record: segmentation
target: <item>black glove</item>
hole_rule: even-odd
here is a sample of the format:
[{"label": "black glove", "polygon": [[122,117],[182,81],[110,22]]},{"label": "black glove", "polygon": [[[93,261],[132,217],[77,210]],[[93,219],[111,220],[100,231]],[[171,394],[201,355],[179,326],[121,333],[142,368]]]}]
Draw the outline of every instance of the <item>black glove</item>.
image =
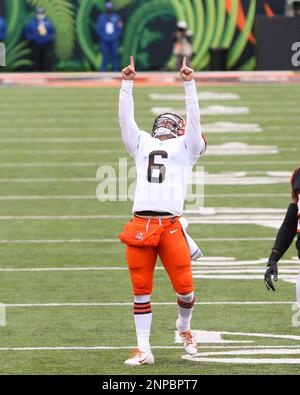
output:
[{"label": "black glove", "polygon": [[265,273],[264,280],[266,286],[268,290],[271,290],[275,292],[276,289],[275,288],[272,279],[272,275],[275,282],[276,281],[278,280],[278,266],[276,261],[269,261],[267,267],[268,265],[268,267]]}]

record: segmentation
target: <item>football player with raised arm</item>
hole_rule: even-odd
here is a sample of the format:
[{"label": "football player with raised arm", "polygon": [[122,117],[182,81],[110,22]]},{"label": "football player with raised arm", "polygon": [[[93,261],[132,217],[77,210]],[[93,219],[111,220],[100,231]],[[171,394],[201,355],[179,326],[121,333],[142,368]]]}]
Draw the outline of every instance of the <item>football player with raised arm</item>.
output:
[{"label": "football player with raised arm", "polygon": [[143,364],[154,364],[154,358],[150,346],[150,336],[152,316],[150,299],[153,286],[153,275],[158,254],[177,294],[178,314],[176,325],[182,339],[185,351],[192,356],[197,352],[197,344],[190,325],[195,300],[191,266],[191,256],[201,254],[201,250],[191,252],[195,244],[185,231],[186,225],[182,216],[187,187],[193,166],[206,149],[206,143],[201,131],[199,102],[192,69],[188,68],[184,59],[180,74],[184,86],[186,97],[187,120],[176,114],[163,114],[155,119],[152,134],[141,131],[134,120],[133,83],[136,76],[134,60],[131,56],[129,66],[123,69],[122,74],[123,78],[119,101],[119,120],[123,140],[128,152],[134,158],[137,174],[137,179],[132,220],[127,224],[119,237],[126,245],[126,256],[134,292],[134,317],[137,339],[137,347],[125,362],[125,366],[139,366]]},{"label": "football player with raised arm", "polygon": [[[278,263],[282,256],[284,255],[291,245],[297,233],[298,234],[296,246],[297,246],[299,259],[300,257],[300,167],[293,172],[291,179],[291,184],[292,200],[288,208],[285,218],[281,227],[278,232],[277,237],[268,262],[268,267],[265,276],[265,283],[268,290],[275,291],[273,280],[277,282],[278,276]],[[300,310],[300,273],[297,278],[296,287],[296,294],[298,307]]]}]

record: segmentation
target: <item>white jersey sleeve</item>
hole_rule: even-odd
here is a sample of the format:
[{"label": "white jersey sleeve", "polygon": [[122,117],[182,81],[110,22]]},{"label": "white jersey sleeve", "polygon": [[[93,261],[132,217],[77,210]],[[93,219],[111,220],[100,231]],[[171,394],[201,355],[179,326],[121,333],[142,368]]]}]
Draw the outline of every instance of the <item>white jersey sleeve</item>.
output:
[{"label": "white jersey sleeve", "polygon": [[184,138],[186,147],[190,154],[193,162],[196,162],[199,157],[205,153],[206,149],[206,142],[202,135],[201,130],[201,120],[199,103],[197,91],[195,81],[194,80],[184,83],[186,98],[187,120],[185,135]]},{"label": "white jersey sleeve", "polygon": [[127,81],[123,80],[119,98],[119,122],[121,130],[122,136],[123,141],[126,147],[129,154],[134,155],[137,149],[139,143],[140,135],[140,131],[135,121],[134,116],[134,103],[132,93],[133,85],[133,81]]}]

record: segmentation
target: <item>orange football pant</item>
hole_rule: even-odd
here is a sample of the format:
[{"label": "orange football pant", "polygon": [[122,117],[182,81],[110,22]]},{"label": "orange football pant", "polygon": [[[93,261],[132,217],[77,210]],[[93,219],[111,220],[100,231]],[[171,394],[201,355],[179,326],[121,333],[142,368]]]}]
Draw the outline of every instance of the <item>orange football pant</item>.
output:
[{"label": "orange football pant", "polygon": [[[160,241],[157,247],[140,247],[126,246],[126,255],[132,283],[134,295],[148,295],[152,294],[153,284],[153,276],[158,254],[162,262],[172,283],[175,292],[181,294],[187,294],[193,292],[194,290],[189,249],[178,218],[172,219],[162,219],[161,224],[165,227]],[[144,218],[134,217],[133,222],[141,222],[145,224],[145,229],[149,220]],[[151,230],[151,225],[160,223],[158,219],[151,219],[149,226]]]}]

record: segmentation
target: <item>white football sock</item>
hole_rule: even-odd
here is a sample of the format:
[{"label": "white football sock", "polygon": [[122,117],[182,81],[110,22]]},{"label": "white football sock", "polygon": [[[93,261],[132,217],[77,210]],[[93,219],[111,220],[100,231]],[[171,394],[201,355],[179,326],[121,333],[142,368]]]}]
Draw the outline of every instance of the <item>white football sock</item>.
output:
[{"label": "white football sock", "polygon": [[192,317],[193,307],[194,309],[195,296],[193,291],[192,293],[185,295],[183,295],[177,294],[178,300],[177,298],[178,310],[178,318],[176,322],[176,326],[179,331],[181,332],[185,332],[189,330],[190,330],[190,325]]},{"label": "white football sock", "polygon": [[297,278],[296,285],[296,290],[297,304],[299,311],[300,309],[300,272]]},{"label": "white football sock", "polygon": [[152,314],[150,300],[150,295],[144,295],[142,296],[135,296],[134,301],[134,317],[138,346],[138,350],[146,352],[150,352],[150,337],[152,318]]}]

